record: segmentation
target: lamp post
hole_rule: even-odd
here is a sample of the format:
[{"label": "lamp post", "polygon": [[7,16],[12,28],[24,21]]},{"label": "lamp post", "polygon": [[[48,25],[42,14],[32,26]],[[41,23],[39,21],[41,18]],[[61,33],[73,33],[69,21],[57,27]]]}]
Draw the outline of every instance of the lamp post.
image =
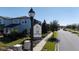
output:
[{"label": "lamp post", "polygon": [[31,45],[30,48],[32,52],[33,50],[33,31],[34,19],[35,13],[32,8],[31,8],[28,14],[29,14],[29,15],[31,22],[31,28],[30,35],[31,33],[31,38],[30,43],[31,41]]}]

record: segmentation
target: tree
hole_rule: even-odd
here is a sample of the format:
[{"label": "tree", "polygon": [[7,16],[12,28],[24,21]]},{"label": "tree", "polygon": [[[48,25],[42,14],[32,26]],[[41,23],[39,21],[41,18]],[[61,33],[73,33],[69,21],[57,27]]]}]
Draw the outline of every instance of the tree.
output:
[{"label": "tree", "polygon": [[50,23],[50,30],[53,31],[57,31],[59,27],[58,21],[56,20],[54,20],[54,21]]},{"label": "tree", "polygon": [[42,33],[47,33],[47,24],[45,20],[44,20],[42,24]]},{"label": "tree", "polygon": [[3,30],[5,26],[0,24],[0,34],[3,34]]},{"label": "tree", "polygon": [[77,30],[79,31],[79,23],[77,26]]},{"label": "tree", "polygon": [[76,30],[78,26],[76,25],[78,24],[71,24],[73,25],[68,25],[65,27],[71,29]]},{"label": "tree", "polygon": [[71,28],[71,25],[67,25],[66,28]]},{"label": "tree", "polygon": [[75,30],[77,27],[77,25],[76,24],[72,24],[72,27],[71,28]]},{"label": "tree", "polygon": [[50,31],[50,24],[47,24],[47,31]]}]

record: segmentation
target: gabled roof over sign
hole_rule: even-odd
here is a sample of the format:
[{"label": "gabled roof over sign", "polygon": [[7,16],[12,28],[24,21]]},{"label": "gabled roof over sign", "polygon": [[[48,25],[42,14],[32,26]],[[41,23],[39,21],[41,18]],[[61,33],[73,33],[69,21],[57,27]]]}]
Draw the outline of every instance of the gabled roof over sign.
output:
[{"label": "gabled roof over sign", "polygon": [[34,20],[34,24],[40,24],[41,26],[41,21],[39,21],[35,19]]}]

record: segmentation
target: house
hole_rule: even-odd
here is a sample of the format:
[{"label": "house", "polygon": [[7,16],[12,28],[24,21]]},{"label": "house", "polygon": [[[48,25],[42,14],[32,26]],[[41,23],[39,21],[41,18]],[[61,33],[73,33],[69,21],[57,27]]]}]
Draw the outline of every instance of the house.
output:
[{"label": "house", "polygon": [[[20,33],[24,31],[25,30],[27,30],[28,34],[30,32],[31,24],[30,18],[26,16],[24,16],[13,18],[0,16],[0,26],[1,24],[0,29],[1,29],[0,31],[1,31],[5,34],[10,34],[13,30],[17,30],[18,33]],[[4,27],[2,28],[1,27],[2,25]]]},{"label": "house", "polygon": [[[13,18],[0,16],[0,33],[5,34],[9,34],[13,31],[18,31],[16,32],[21,33],[25,30],[27,30],[28,35],[30,32],[31,26],[31,22],[29,17],[25,16],[17,17]],[[36,20],[35,18],[34,20],[34,24],[37,23],[41,24],[41,22]],[[1,27],[2,27],[2,28],[1,29]]]},{"label": "house", "polygon": [[4,27],[10,24],[11,22],[9,19],[11,18],[7,17],[0,16],[0,34],[3,34],[4,30]]}]

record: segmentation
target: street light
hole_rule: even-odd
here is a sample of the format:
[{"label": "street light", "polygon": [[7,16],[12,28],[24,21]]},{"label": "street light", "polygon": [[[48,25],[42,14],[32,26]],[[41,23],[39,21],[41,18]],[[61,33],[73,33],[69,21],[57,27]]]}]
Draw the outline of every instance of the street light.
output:
[{"label": "street light", "polygon": [[34,22],[35,10],[34,12],[32,8],[31,8],[28,14],[29,14],[31,22],[31,31],[30,32],[31,36],[31,40],[30,43],[31,41],[31,46],[30,47],[32,52],[33,50],[33,28]]}]

